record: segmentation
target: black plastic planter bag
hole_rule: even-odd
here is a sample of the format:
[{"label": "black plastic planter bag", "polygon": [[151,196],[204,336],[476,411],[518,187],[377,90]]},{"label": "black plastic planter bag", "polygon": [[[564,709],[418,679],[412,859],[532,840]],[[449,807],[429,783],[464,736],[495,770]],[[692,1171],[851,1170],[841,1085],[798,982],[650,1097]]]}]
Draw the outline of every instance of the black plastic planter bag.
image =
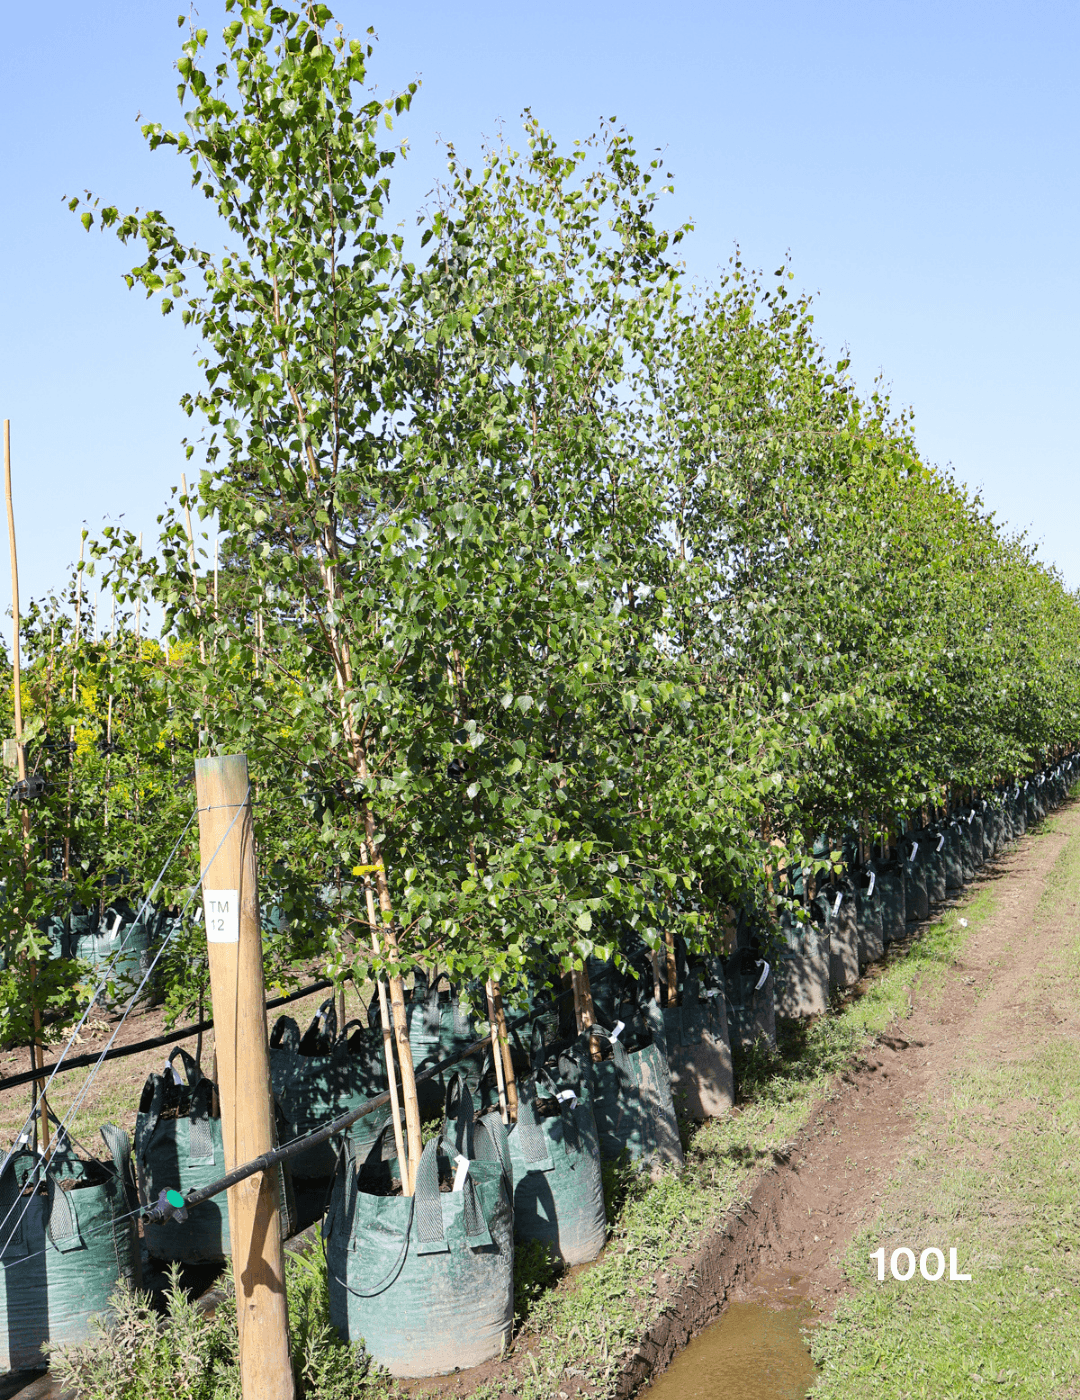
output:
[{"label": "black plastic planter bag", "polygon": [[[220,1117],[212,1117],[213,1081],[200,1073],[191,1056],[180,1047],[172,1048],[164,1075],[152,1074],[147,1079],[140,1102],[135,1135],[135,1157],[141,1204],[155,1205],[164,1189],[187,1192],[209,1185],[224,1176],[226,1168]],[[192,1261],[228,1258],[231,1252],[227,1196],[222,1193],[190,1209],[186,1220],[171,1219],[144,1227],[148,1254],[163,1261]],[[277,1167],[282,1238],[291,1234],[295,1215],[291,1185],[286,1162]],[[183,1062],[187,1083],[182,1083],[172,1065],[177,1058]],[[283,1135],[284,1119],[278,1118],[277,1133]]]},{"label": "black plastic planter bag", "polygon": [[[287,1140],[307,1134],[380,1093],[386,1076],[379,1033],[351,1022],[338,1036],[333,1001],[326,1001],[303,1038],[294,1019],[283,1015],[275,1024],[269,1040],[269,1058],[272,1089],[287,1123]],[[299,1178],[332,1177],[336,1166],[336,1148],[331,1141],[306,1150],[291,1160],[293,1175]],[[388,1108],[358,1120],[359,1141],[370,1141],[381,1130],[390,1115]]]},{"label": "black plastic planter bag", "polygon": [[[831,939],[827,928],[809,921],[799,923],[786,914],[781,921],[781,931],[784,941],[775,958],[774,1013],[789,1018],[799,1018],[826,1013],[828,1006],[831,953]],[[750,985],[740,963],[732,978],[744,1002],[761,994],[755,985]],[[763,966],[756,965],[749,975],[760,980]],[[739,1044],[753,1043],[745,1039],[748,1028],[743,1027]]]},{"label": "black plastic planter bag", "polygon": [[679,1005],[662,1007],[673,1099],[683,1102],[686,1114],[697,1121],[726,1114],[734,1105],[734,1082],[726,1007],[726,987],[722,966],[718,959],[710,959],[683,972],[679,986]]},{"label": "black plastic planter bag", "polygon": [[684,1160],[674,1108],[663,1017],[651,995],[641,1008],[626,1002],[620,1010],[625,1022],[609,1029],[596,1025],[589,1028],[588,1035],[609,1050],[609,1057],[592,1064],[594,1111],[602,1156],[612,1161],[625,1150],[631,1160],[644,1162],[654,1174],[671,1162],[681,1166]]},{"label": "black plastic planter bag", "polygon": [[466,1091],[467,1117],[459,1136],[446,1131],[426,1144],[417,1167],[415,1196],[392,1195],[393,1168],[378,1160],[381,1136],[359,1163],[348,1156],[339,1168],[329,1209],[322,1226],[328,1266],[330,1319],[344,1339],[361,1342],[373,1360],[398,1377],[424,1377],[470,1368],[501,1354],[511,1339],[513,1318],[513,1232],[512,1189],[504,1127],[494,1114],[473,1125],[471,1099]]},{"label": "black plastic planter bag", "polygon": [[19,1149],[8,1158],[0,1178],[0,1219],[7,1218],[0,1232],[0,1309],[4,1318],[0,1334],[0,1370],[43,1369],[47,1363],[41,1345],[68,1346],[87,1340],[91,1315],[108,1315],[111,1294],[121,1279],[134,1288],[141,1284],[139,1240],[134,1212],[137,1208],[127,1135],[109,1123],[100,1130],[111,1158],[110,1162],[82,1162],[62,1140],[51,1154],[44,1184],[28,1195],[22,1194],[32,1181],[40,1181],[40,1158],[28,1149]]},{"label": "black plastic planter bag", "polygon": [[517,1240],[539,1240],[568,1266],[589,1262],[598,1257],[607,1236],[599,1140],[590,1094],[592,1077],[587,1038],[582,1035],[568,1053],[557,1056],[561,1073],[554,1079],[545,1067],[546,1057],[541,1036],[532,1076],[519,1082],[517,1123],[508,1130],[508,1142],[514,1182],[514,1230]]}]

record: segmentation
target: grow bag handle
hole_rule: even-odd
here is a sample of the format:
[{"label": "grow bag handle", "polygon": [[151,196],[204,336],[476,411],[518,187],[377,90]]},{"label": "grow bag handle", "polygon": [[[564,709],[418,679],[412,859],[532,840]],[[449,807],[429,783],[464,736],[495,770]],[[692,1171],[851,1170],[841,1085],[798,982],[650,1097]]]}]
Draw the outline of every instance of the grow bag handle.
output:
[{"label": "grow bag handle", "polygon": [[300,1032],[298,1024],[292,1016],[282,1015],[275,1023],[269,1039],[269,1048],[273,1050],[280,1049],[299,1055],[300,1038]]},{"label": "grow bag handle", "polygon": [[[438,1153],[442,1145],[440,1139],[434,1137],[425,1147],[418,1164],[414,1189],[416,1205],[415,1216],[418,1226],[417,1254],[444,1253],[451,1252],[445,1237],[438,1174]],[[463,1199],[466,1240],[472,1249],[480,1248],[493,1243],[478,1200],[475,1185],[468,1171],[468,1158],[464,1158],[466,1164],[460,1187]]]},{"label": "grow bag handle", "polygon": [[[407,1218],[401,1236],[401,1245],[397,1256],[390,1268],[381,1280],[369,1289],[356,1288],[335,1274],[336,1281],[355,1296],[362,1298],[371,1298],[383,1292],[395,1282],[402,1269],[407,1254],[415,1213],[416,1195],[408,1198]],[[352,1165],[345,1156],[340,1167],[343,1194],[345,1198],[344,1220],[347,1228],[351,1228],[356,1199],[359,1191],[358,1178],[360,1168]],[[322,1223],[321,1232],[325,1253],[325,1242],[332,1230],[337,1213],[338,1190],[335,1186],[334,1199]],[[364,1158],[364,1165],[381,1145],[392,1124],[388,1122],[375,1138]]]},{"label": "grow bag handle", "polygon": [[632,1074],[629,1057],[625,1048],[617,1038],[614,1032],[610,1031],[596,1023],[587,1028],[585,1034],[589,1040],[598,1039],[607,1041],[612,1048],[613,1058],[621,1078],[629,1084],[632,1080]]},{"label": "grow bag handle", "polygon": [[443,1123],[438,1137],[456,1154],[470,1159],[474,1157],[473,1129],[474,1119],[473,1101],[464,1075],[459,1071],[455,1071],[449,1080],[445,1094]]}]

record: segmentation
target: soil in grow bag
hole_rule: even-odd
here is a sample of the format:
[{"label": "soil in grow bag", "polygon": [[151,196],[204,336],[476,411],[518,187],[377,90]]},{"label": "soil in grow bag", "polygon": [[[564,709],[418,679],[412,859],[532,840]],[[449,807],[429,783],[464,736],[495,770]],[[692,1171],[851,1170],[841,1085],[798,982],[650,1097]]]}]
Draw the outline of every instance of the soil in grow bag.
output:
[{"label": "soil in grow bag", "polygon": [[511,1340],[513,1316],[513,1241],[512,1178],[505,1129],[495,1113],[473,1123],[471,1097],[465,1088],[454,1116],[426,1145],[417,1168],[414,1197],[400,1195],[400,1175],[387,1128],[361,1159],[346,1158],[339,1167],[322,1232],[326,1243],[331,1321],[345,1340],[363,1343],[369,1357],[398,1377],[425,1377],[470,1368],[501,1354]]},{"label": "soil in grow bag", "polygon": [[[200,1072],[191,1056],[180,1047],[172,1048],[164,1075],[151,1073],[143,1089],[136,1123],[135,1158],[139,1196],[143,1206],[155,1205],[164,1189],[190,1193],[220,1179],[227,1172],[215,1084]],[[149,1255],[162,1261],[191,1261],[224,1259],[231,1255],[227,1194],[223,1192],[189,1209],[186,1221],[174,1218],[145,1226],[145,1241]],[[288,1237],[295,1228],[296,1213],[288,1160],[276,1167],[282,1238]],[[282,1141],[288,1126],[279,1109],[276,1115],[276,1140]],[[184,1067],[185,1079],[173,1068],[178,1058]]]},{"label": "soil in grow bag", "polygon": [[[276,1022],[269,1040],[269,1062],[273,1091],[287,1124],[284,1141],[308,1134],[379,1094],[386,1079],[381,1035],[357,1021],[349,1023],[338,1033],[336,1013],[332,998],[322,1005],[303,1036],[294,1018],[282,1015]],[[336,1169],[337,1152],[334,1141],[313,1146],[290,1160],[294,1178],[329,1179]],[[360,1142],[371,1141],[389,1118],[388,1107],[360,1119],[349,1132]]]},{"label": "soil in grow bag", "polygon": [[8,1158],[0,1175],[0,1235],[0,1370],[43,1369],[47,1364],[41,1348],[78,1344],[89,1337],[91,1315],[108,1315],[110,1297],[121,1279],[134,1288],[141,1285],[139,1242],[135,1215],[138,1205],[132,1175],[128,1135],[108,1123],[100,1131],[110,1155],[108,1161],[78,1159],[61,1129],[42,1178],[40,1156],[27,1149],[18,1149]]},{"label": "soil in grow bag", "polygon": [[508,1142],[514,1182],[514,1228],[516,1240],[539,1240],[567,1265],[583,1264],[597,1258],[607,1237],[599,1139],[591,1101],[592,1067],[588,1038],[582,1035],[568,1045],[545,1047],[542,1032],[536,1039],[532,1074],[519,1082],[517,1123],[508,1130]]}]

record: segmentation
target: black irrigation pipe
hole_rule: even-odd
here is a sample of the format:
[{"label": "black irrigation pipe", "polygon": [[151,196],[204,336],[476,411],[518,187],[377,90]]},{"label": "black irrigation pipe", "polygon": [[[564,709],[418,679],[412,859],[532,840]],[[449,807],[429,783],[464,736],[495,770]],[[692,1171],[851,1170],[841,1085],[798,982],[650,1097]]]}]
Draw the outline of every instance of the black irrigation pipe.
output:
[{"label": "black irrigation pipe", "polygon": [[[388,1091],[364,1102],[359,1107],[302,1137],[235,1168],[219,1180],[191,1193],[184,1197],[182,1206],[166,1205],[150,1207],[143,1213],[145,1223],[161,1223],[178,1212],[198,1205],[228,1189],[258,1172],[269,1170],[283,1160],[329,1140],[332,1136],[345,1130],[361,1118],[391,1103]],[[491,1036],[485,1036],[465,1049],[416,1074],[416,1081],[426,1081],[471,1055],[491,1046]],[[507,1030],[512,1031],[539,1018],[572,993],[572,988],[562,992],[551,1002],[508,1023]]]},{"label": "black irrigation pipe", "polygon": [[[140,1042],[113,1048],[106,1053],[105,1059],[109,1060],[172,1044],[213,1027],[214,1021],[210,1019],[189,1026],[176,1028],[170,1032]],[[0,1080],[0,1092],[39,1080],[57,1068],[57,1061],[34,1071],[26,1071]],[[332,987],[333,981],[321,980],[290,994],[267,1001],[265,1005],[268,1010],[290,1003],[314,992]],[[59,1072],[92,1066],[98,1062],[99,1053],[93,1052],[59,1062]]]}]

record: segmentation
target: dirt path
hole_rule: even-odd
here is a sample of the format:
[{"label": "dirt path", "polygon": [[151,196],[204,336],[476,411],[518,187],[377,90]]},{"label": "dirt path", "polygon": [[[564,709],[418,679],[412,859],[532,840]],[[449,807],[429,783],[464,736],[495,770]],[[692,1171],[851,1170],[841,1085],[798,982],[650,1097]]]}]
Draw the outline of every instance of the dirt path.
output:
[{"label": "dirt path", "polygon": [[[1009,1060],[1017,1046],[1056,1029],[1053,1015],[1043,1015],[1018,993],[1045,958],[1075,936],[1076,922],[1059,917],[1037,922],[1036,912],[1064,846],[1080,838],[1080,802],[1063,807],[1056,818],[986,870],[974,889],[988,891],[994,905],[988,917],[978,923],[940,989],[915,994],[910,1015],[899,1030],[881,1040],[870,1056],[845,1076],[846,1087],[820,1109],[781,1178],[773,1204],[775,1227],[767,1232],[755,1272],[740,1292],[744,1298],[778,1302],[805,1295],[827,1315],[846,1288],[841,1261],[853,1239],[877,1219],[886,1188],[899,1166],[920,1144],[920,1113],[928,1100],[946,1093],[948,1081],[974,1044],[990,1059]],[[992,1141],[987,1144],[987,1164],[992,1160]]]}]

